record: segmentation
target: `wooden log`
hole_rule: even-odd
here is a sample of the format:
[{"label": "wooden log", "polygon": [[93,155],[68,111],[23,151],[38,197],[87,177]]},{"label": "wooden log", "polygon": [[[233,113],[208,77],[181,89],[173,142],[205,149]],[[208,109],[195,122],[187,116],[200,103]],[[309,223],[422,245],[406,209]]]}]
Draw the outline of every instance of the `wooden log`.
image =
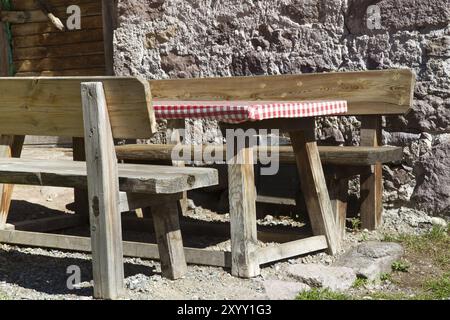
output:
[{"label": "wooden log", "polygon": [[260,264],[264,264],[297,256],[317,251],[323,250],[328,248],[327,241],[325,236],[315,236],[313,237],[307,238],[273,246],[263,248],[259,248],[256,252],[256,255]]},{"label": "wooden log", "polygon": [[120,192],[119,197],[120,198],[119,202],[119,206],[120,212],[125,212],[130,211],[141,208],[145,208],[149,206],[153,206],[163,204],[169,202],[175,202],[179,200],[181,196],[181,194],[156,195],[146,194],[132,193]]},{"label": "wooden log", "polygon": [[246,278],[256,277],[260,274],[259,264],[257,259],[256,252],[258,246],[257,239],[256,216],[256,192],[254,180],[254,174],[253,151],[251,147],[245,147],[237,150],[228,167],[229,194],[230,214],[231,247],[232,255],[232,274],[239,277]]},{"label": "wooden log", "polygon": [[[28,246],[33,247],[50,248],[64,250],[70,250],[84,252],[91,252],[91,243],[89,238],[85,237],[62,235],[21,231],[7,230],[0,230],[0,243]],[[226,252],[191,248],[184,248],[187,262],[191,264],[198,264],[210,266],[215,266],[229,268],[231,267],[231,256],[230,252]],[[159,254],[158,246],[155,244],[142,243],[125,241],[123,243],[124,256],[158,260]]]},{"label": "wooden log", "polygon": [[37,34],[25,36],[15,37],[13,42],[15,48],[24,48],[44,46],[50,46],[68,44],[73,43],[77,43],[99,41],[103,41],[102,29],[96,29],[86,30],[82,29],[82,30],[73,31],[69,34],[65,33],[51,33]]},{"label": "wooden log", "polygon": [[[19,158],[21,154],[25,136],[8,136],[2,135],[0,138],[0,157],[7,158],[12,157]],[[11,202],[13,192],[14,184],[0,184],[0,193],[1,197],[0,204],[0,229],[4,229],[6,224]]]},{"label": "wooden log", "polygon": [[[360,209],[361,219],[361,227],[370,230],[376,230],[382,223],[382,213],[383,209],[382,202],[383,187],[382,178],[382,162],[377,162],[372,168],[372,173],[361,174],[360,179],[361,205]],[[368,116],[362,118],[361,125],[361,145],[363,146],[380,147],[382,139],[381,116]]]},{"label": "wooden log", "polygon": [[311,119],[310,127],[300,131],[290,132],[291,141],[296,155],[298,171],[301,183],[301,189],[304,195],[312,228],[314,235],[325,235],[328,243],[328,251],[333,255],[339,252],[340,246],[340,239],[335,220],[328,192],[315,138],[314,119]]},{"label": "wooden log", "polygon": [[183,244],[179,221],[177,201],[169,201],[162,204],[152,206],[152,213],[155,231],[158,245],[161,264],[162,275],[172,280],[184,277],[187,271],[187,266],[183,248]]},{"label": "wooden log", "polygon": [[93,273],[94,283],[94,298],[117,299],[124,293],[124,275],[121,220],[119,209],[119,183],[116,157],[106,101],[102,83],[98,82],[81,83],[82,100],[85,132],[85,144],[88,181],[89,209],[91,232]]}]

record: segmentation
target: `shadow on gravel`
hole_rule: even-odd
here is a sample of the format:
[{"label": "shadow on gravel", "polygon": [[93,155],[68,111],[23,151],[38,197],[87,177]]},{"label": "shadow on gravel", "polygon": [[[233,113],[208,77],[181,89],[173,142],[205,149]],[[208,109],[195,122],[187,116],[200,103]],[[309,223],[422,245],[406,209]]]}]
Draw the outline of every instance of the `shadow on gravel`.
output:
[{"label": "shadow on gravel", "polygon": [[[0,250],[0,281],[52,295],[64,295],[68,294],[80,296],[92,296],[93,292],[92,287],[92,269],[91,260],[80,259],[71,257],[65,257],[65,253],[53,251],[50,253],[58,256],[51,256],[35,254],[31,254],[15,251],[4,251]],[[154,268],[129,263],[125,263],[125,277],[129,277],[138,274],[149,276],[156,274]],[[67,273],[68,266],[79,266],[81,273],[81,278],[82,288],[70,290],[67,285],[68,279],[73,273]]]}]

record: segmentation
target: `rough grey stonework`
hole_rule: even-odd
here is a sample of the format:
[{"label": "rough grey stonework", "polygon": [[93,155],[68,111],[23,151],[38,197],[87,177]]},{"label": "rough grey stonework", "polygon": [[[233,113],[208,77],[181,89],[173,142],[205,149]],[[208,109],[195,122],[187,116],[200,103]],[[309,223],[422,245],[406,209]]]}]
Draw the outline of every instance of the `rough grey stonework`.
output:
[{"label": "rough grey stonework", "polygon": [[[440,185],[426,183],[413,168],[423,162],[441,158],[431,151],[431,146],[439,142],[438,136],[450,132],[450,7],[447,0],[219,0],[119,0],[120,26],[115,34],[115,71],[121,75],[139,75],[151,78],[197,77],[300,73],[409,67],[415,71],[418,81],[415,91],[415,102],[412,112],[403,117],[387,118],[385,124],[387,142],[402,146],[406,152],[404,163],[389,166],[389,170],[385,170],[386,182],[385,198],[393,205],[409,203],[411,198],[420,199],[427,193],[427,205],[420,207],[433,214],[450,214],[442,195],[446,190],[441,189],[446,180],[440,181]],[[347,144],[355,144],[358,140],[351,135],[359,126],[357,119],[352,118],[340,122],[332,119],[319,123],[319,138]],[[378,5],[381,13],[381,30],[370,30],[367,25],[366,7],[374,4]],[[194,129],[207,133],[203,142],[215,141],[215,122],[197,122]],[[159,136],[155,141],[162,141],[165,137]]]},{"label": "rough grey stonework", "polygon": [[345,267],[353,269],[357,276],[372,280],[378,279],[380,275],[384,273],[391,273],[391,269],[392,263],[400,259],[403,254],[403,249],[401,245],[397,243],[384,242],[368,241],[370,242],[365,242],[347,252],[343,255],[335,262],[334,266]]}]

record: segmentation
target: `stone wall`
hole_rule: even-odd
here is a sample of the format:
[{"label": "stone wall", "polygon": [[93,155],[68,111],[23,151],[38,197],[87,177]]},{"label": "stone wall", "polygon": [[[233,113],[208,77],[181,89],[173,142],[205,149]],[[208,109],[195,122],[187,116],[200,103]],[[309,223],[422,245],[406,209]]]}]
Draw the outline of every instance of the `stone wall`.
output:
[{"label": "stone wall", "polygon": [[[405,159],[402,163],[385,167],[385,199],[390,206],[404,205],[413,206],[433,214],[450,215],[450,15],[449,0],[119,0],[120,26],[115,34],[115,71],[121,75],[140,75],[150,78],[165,78],[278,74],[377,69],[408,67],[414,70],[418,79],[413,110],[404,117],[386,119],[384,137],[386,143],[404,147]],[[356,143],[350,134],[358,129],[358,120],[350,118],[340,122],[332,119],[319,125],[319,138],[328,138],[336,136],[348,144]],[[368,29],[367,6],[375,4],[379,6],[381,14],[380,29]],[[208,133],[215,124],[207,123],[195,127]],[[214,132],[204,139],[214,142]]]}]

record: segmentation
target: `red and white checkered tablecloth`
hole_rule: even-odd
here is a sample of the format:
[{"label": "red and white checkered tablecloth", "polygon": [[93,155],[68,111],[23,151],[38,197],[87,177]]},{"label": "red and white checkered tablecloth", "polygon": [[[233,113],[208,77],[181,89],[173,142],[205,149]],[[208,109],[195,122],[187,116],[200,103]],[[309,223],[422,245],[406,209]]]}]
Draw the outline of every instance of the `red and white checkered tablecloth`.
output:
[{"label": "red and white checkered tablecloth", "polygon": [[296,118],[345,114],[347,111],[347,102],[343,100],[327,101],[307,101],[285,102],[261,101],[162,101],[154,100],[153,105],[156,117],[162,119],[171,119],[194,118],[211,119],[231,123],[240,123],[248,121],[259,121],[267,119],[280,118]]}]

